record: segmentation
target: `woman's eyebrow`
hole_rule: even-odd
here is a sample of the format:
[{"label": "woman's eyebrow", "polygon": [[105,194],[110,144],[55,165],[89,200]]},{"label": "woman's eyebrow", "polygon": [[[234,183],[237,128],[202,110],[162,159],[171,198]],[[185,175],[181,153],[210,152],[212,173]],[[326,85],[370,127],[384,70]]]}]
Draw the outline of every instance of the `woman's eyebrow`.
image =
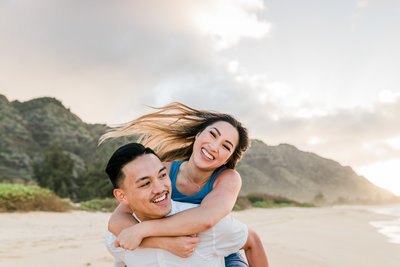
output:
[{"label": "woman's eyebrow", "polygon": [[[221,135],[221,134],[219,130],[215,127],[211,127],[211,129],[217,130],[216,131],[219,135],[220,137]],[[228,140],[224,140],[231,145],[233,147],[234,147],[233,143]]]},{"label": "woman's eyebrow", "polygon": [[233,147],[234,147],[233,143],[228,140],[226,140],[224,141],[228,143]]},{"label": "woman's eyebrow", "polygon": [[219,130],[215,127],[211,127],[211,129],[215,129],[219,135],[220,137],[221,135],[221,134]]}]

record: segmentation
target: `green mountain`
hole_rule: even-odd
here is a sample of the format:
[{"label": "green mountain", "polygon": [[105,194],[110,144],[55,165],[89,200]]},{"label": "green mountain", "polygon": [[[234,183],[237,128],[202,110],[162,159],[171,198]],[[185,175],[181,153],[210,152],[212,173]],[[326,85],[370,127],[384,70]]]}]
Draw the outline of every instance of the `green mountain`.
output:
[{"label": "green mountain", "polygon": [[304,152],[289,144],[281,144],[277,146],[269,146],[259,140],[252,140],[251,146],[238,165],[238,170],[241,175],[243,180],[243,184],[241,192],[242,195],[253,192],[265,193],[278,196],[284,196],[302,202],[339,203],[379,203],[394,199],[396,197],[392,193],[376,186],[370,182],[364,177],[356,174],[351,167],[345,167],[334,161],[329,159],[323,158],[313,153]]},{"label": "green mountain", "polygon": [[9,102],[5,96],[0,95],[0,178],[5,177],[10,179],[19,178],[26,180],[32,179],[32,163],[42,158],[42,153],[47,146],[53,143],[57,143],[67,152],[68,152],[75,163],[75,171],[78,172],[83,170],[87,164],[95,162],[97,160],[104,161],[108,151],[112,151],[113,145],[108,145],[97,148],[98,137],[106,131],[106,125],[96,124],[87,124],[69,110],[63,106],[61,102],[54,98],[47,97],[39,98],[24,102],[15,101]]},{"label": "green mountain", "polygon": [[[123,138],[109,142],[97,147],[98,138],[106,131],[107,126],[102,124],[87,124],[65,107],[58,99],[47,97],[39,98],[24,102],[15,101],[9,102],[5,96],[0,95],[0,179],[23,179],[27,181],[32,180],[32,164],[42,159],[44,150],[52,143],[56,143],[71,156],[74,162],[74,172],[76,177],[91,166],[102,169],[114,149],[124,143],[134,140],[136,138]],[[284,144],[276,146],[269,146],[258,140],[252,140],[252,146],[245,154],[238,166],[238,170],[243,180],[241,195],[255,192],[282,196],[299,201],[309,201],[330,202],[348,200],[358,200],[377,201],[393,199],[394,195],[387,191],[377,187],[363,177],[358,175],[349,167],[344,167],[334,161],[322,158],[315,154],[301,151],[290,145]]]}]

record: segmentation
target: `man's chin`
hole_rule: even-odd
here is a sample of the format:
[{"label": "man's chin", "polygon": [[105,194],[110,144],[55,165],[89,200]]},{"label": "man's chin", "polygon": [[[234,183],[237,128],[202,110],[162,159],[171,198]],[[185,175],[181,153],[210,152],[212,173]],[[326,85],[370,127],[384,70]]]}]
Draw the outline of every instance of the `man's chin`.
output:
[{"label": "man's chin", "polygon": [[164,217],[170,213],[172,208],[171,201],[168,201],[168,203],[163,204],[165,205],[154,204],[154,203],[152,204],[157,206],[153,208],[155,215],[156,213],[159,218]]},{"label": "man's chin", "polygon": [[160,219],[166,216],[171,212],[171,207],[170,209],[160,210],[156,212],[154,212],[151,216],[151,218],[152,220],[156,219]]}]

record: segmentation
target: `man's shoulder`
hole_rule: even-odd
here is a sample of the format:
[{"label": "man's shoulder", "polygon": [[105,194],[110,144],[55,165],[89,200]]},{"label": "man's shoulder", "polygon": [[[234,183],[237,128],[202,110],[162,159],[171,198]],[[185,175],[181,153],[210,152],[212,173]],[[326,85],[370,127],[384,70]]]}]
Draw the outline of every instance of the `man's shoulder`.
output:
[{"label": "man's shoulder", "polygon": [[166,216],[170,216],[172,215],[183,211],[189,209],[194,208],[199,206],[199,204],[195,204],[191,203],[182,202],[171,200],[171,207],[172,205],[171,212]]}]

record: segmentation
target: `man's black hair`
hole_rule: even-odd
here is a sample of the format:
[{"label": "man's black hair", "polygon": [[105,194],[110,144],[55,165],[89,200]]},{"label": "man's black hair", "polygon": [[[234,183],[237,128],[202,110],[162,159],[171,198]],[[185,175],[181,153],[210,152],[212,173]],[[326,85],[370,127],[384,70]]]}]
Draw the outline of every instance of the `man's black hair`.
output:
[{"label": "man's black hair", "polygon": [[117,149],[113,154],[108,162],[105,172],[107,173],[114,187],[115,188],[119,188],[124,177],[122,169],[126,164],[134,160],[138,157],[147,154],[153,154],[158,157],[156,153],[152,149],[144,147],[142,144],[136,143],[129,143]]}]

